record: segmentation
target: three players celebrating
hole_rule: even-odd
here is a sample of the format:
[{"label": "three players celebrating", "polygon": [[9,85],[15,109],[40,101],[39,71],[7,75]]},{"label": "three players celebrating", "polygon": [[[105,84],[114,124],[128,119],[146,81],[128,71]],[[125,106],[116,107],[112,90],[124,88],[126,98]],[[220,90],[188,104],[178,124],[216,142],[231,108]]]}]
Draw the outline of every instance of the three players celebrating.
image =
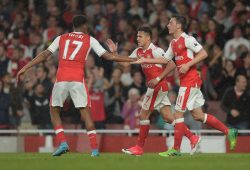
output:
[{"label": "three players celebrating", "polygon": [[[194,119],[202,122],[222,132],[227,135],[230,143],[230,148],[234,150],[236,143],[237,129],[230,129],[213,116],[209,114],[203,113],[202,108],[204,101],[200,88],[202,81],[196,69],[195,65],[207,57],[207,53],[197,41],[183,32],[186,22],[185,18],[181,16],[173,16],[168,25],[169,33],[173,35],[174,39],[172,40],[166,53],[162,49],[155,46],[151,41],[152,33],[149,27],[143,27],[139,28],[137,33],[138,47],[129,57],[120,56],[116,53],[117,47],[112,40],[108,40],[107,44],[110,49],[111,53],[106,51],[99,43],[98,41],[87,33],[87,20],[85,16],[80,15],[73,17],[73,22],[74,32],[69,33],[58,36],[47,49],[39,54],[19,71],[17,75],[18,81],[26,71],[33,66],[44,61],[57,50],[59,50],[58,56],[59,64],[57,72],[56,81],[52,92],[50,104],[51,120],[54,126],[57,140],[60,144],[58,148],[53,154],[53,156],[58,156],[69,151],[69,147],[67,143],[59,114],[64,102],[68,95],[70,95],[76,108],[80,110],[82,120],[85,121],[87,132],[92,150],[91,156],[99,156],[98,146],[96,140],[96,132],[91,118],[90,103],[88,92],[85,82],[84,75],[84,65],[90,49],[93,49],[96,54],[105,59],[120,62],[131,62],[134,64],[141,64],[143,71],[146,76],[148,88],[144,99],[140,116],[140,130],[136,146],[126,149],[122,149],[123,152],[134,155],[142,155],[144,143],[149,131],[149,115],[155,109],[160,111],[165,121],[173,125],[175,130],[174,137],[174,147],[165,152],[159,153],[160,156],[181,156],[180,147],[183,135],[189,138],[191,145],[191,155],[195,152],[201,140],[199,136],[193,135],[184,123],[183,115],[186,109],[190,110]],[[168,90],[167,82],[165,78],[167,74],[173,70],[176,66],[172,59],[174,56],[180,79],[180,87],[175,108],[174,117],[171,113],[169,100],[167,96]]]}]

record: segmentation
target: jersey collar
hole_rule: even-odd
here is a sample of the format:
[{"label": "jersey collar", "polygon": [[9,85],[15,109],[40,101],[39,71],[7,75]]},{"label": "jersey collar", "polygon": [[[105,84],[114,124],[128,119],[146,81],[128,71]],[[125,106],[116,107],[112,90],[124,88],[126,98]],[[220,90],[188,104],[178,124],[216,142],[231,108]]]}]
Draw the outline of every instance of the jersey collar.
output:
[{"label": "jersey collar", "polygon": [[151,49],[154,47],[154,44],[151,42],[147,49],[143,51],[145,51]]},{"label": "jersey collar", "polygon": [[180,38],[183,37],[185,37],[186,33],[184,31],[180,36],[180,37],[176,39],[173,39],[176,41]]},{"label": "jersey collar", "polygon": [[75,32],[75,31],[72,33],[79,34],[85,34],[82,32]]}]

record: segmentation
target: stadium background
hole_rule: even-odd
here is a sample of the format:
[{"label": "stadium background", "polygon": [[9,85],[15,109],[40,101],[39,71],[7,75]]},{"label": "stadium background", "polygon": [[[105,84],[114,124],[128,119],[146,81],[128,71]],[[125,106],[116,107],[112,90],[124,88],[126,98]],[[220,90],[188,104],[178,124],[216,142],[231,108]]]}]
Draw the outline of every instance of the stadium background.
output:
[{"label": "stadium background", "polygon": [[[49,96],[54,83],[57,64],[56,54],[43,64],[30,70],[21,84],[17,84],[15,78],[17,71],[51,43],[56,36],[72,30],[71,19],[76,14],[86,14],[89,19],[89,32],[106,48],[105,42],[109,37],[119,44],[119,54],[128,55],[136,48],[136,28],[142,25],[148,25],[152,27],[153,33],[153,43],[166,50],[172,37],[168,33],[166,25],[173,14],[179,14],[185,16],[188,21],[187,33],[197,38],[207,51],[209,55],[208,59],[197,66],[203,81],[202,91],[207,101],[204,108],[208,113],[212,113],[218,118],[229,125],[240,127],[241,131],[236,152],[250,152],[249,140],[250,116],[250,59],[250,10],[249,1],[237,0],[124,0],[117,1],[107,0],[49,0],[45,1],[35,0],[0,0],[0,7],[0,129],[0,152],[50,152],[56,144],[51,137],[53,133],[49,115]],[[138,124],[138,114],[142,97],[146,90],[144,77],[139,66],[122,67],[114,62],[104,61],[91,52],[86,63],[86,77],[91,96],[94,121],[97,129],[101,129],[99,136],[99,143],[101,152],[119,152],[122,147],[130,146],[135,143]],[[80,129],[85,127],[80,121],[78,111],[73,108],[71,100],[67,99],[61,111],[65,129],[72,130],[68,135],[71,151],[88,152],[88,141],[84,133]],[[164,150],[172,143],[172,127],[164,123],[158,113],[154,112],[150,119],[152,132],[146,142],[145,152],[156,152]],[[186,113],[185,121],[193,131],[204,136],[204,141],[201,146],[200,152],[228,152],[225,137],[220,135],[215,131],[205,131],[209,128],[195,121]],[[235,77],[241,73],[247,78],[248,84],[244,92],[243,100],[222,97],[231,89],[235,87]],[[171,89],[170,100],[174,104],[178,87],[178,77],[174,71],[168,78]],[[229,112],[233,108],[240,111],[240,117],[234,119]],[[132,88],[138,89],[138,93],[127,95]],[[185,139],[183,151],[188,152],[188,144]],[[135,100],[133,110],[128,103]],[[112,130],[119,130],[113,134]]]}]

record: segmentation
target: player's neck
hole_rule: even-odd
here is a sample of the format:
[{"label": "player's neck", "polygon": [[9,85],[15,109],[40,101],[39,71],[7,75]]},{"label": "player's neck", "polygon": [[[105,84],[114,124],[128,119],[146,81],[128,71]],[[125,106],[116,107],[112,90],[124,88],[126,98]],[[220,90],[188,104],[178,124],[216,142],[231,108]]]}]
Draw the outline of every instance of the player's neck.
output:
[{"label": "player's neck", "polygon": [[142,47],[144,49],[142,50],[147,50],[149,47],[151,43],[152,42],[150,42],[146,44]]},{"label": "player's neck", "polygon": [[175,39],[179,39],[181,35],[183,32],[182,30],[179,30],[175,32],[173,36],[174,36]]},{"label": "player's neck", "polygon": [[84,33],[86,32],[81,29],[74,29],[74,32],[80,32]]}]

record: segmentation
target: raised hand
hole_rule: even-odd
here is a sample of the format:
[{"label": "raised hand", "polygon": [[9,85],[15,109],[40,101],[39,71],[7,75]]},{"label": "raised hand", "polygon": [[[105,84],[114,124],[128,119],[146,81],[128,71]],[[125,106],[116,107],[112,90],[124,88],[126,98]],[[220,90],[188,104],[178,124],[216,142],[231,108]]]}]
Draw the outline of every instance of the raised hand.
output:
[{"label": "raised hand", "polygon": [[106,43],[109,49],[112,53],[115,52],[117,52],[118,47],[118,43],[114,43],[111,39],[107,39]]}]

